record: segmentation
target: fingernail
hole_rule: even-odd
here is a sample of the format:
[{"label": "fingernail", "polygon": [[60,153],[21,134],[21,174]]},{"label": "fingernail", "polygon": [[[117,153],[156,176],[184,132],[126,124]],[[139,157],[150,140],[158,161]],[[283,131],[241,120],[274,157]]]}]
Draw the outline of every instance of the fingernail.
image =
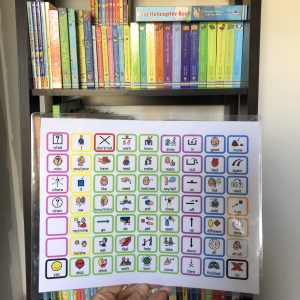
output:
[{"label": "fingernail", "polygon": [[171,288],[169,287],[162,287],[158,289],[160,290],[158,291],[163,291],[167,293],[169,296],[171,293]]}]

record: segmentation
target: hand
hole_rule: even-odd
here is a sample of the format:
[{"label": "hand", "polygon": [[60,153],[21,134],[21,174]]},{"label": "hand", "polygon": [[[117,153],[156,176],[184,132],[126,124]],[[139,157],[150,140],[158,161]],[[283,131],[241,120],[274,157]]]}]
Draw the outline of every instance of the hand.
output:
[{"label": "hand", "polygon": [[171,289],[167,287],[161,287],[156,291],[154,293],[150,293],[151,289],[158,287],[154,286],[145,284],[137,284],[135,285],[124,286],[122,285],[114,286],[101,288],[94,296],[91,300],[165,300],[171,294]]}]

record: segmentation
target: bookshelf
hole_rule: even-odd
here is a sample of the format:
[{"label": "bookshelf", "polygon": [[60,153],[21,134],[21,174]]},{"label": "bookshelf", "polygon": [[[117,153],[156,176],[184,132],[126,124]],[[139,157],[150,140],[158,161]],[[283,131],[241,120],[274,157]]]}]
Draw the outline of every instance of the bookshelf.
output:
[{"label": "bookshelf", "polygon": [[[116,97],[122,99],[122,105],[167,105],[225,105],[231,115],[255,115],[258,111],[259,71],[260,31],[261,7],[261,0],[230,0],[228,4],[245,5],[249,5],[250,11],[250,16],[249,20],[245,22],[245,26],[249,31],[249,35],[245,37],[247,40],[244,51],[245,54],[243,63],[242,72],[248,79],[247,86],[239,88],[182,89],[142,89],[138,90],[122,89],[74,90],[70,89],[44,90],[31,89],[31,65],[29,47],[26,5],[26,0],[15,0],[16,14],[17,40],[18,61],[19,69],[18,87],[20,96],[19,102],[21,114],[20,119],[22,142],[22,162],[23,196],[26,250],[26,260],[27,264],[26,268],[27,286],[27,298],[32,299],[30,294],[31,284],[31,181],[30,114],[34,112],[50,112],[52,104],[62,103],[68,99],[94,97],[98,105],[120,105],[120,101],[115,103],[109,99]],[[137,1],[128,0],[135,4]],[[130,8],[134,10],[134,4]],[[89,5],[87,0],[85,6]],[[62,1],[56,4],[61,5]],[[53,0],[49,2],[56,3]]]}]

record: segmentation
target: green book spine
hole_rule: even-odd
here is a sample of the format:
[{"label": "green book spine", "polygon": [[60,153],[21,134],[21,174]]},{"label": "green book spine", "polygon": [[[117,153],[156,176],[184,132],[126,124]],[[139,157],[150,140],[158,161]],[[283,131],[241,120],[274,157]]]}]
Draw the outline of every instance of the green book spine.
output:
[{"label": "green book spine", "polygon": [[200,35],[199,44],[200,42],[199,49],[199,75],[198,73],[199,79],[199,88],[203,87],[202,88],[207,86],[207,69],[208,49],[208,28],[207,23],[200,23]]},{"label": "green book spine", "polygon": [[232,87],[233,70],[234,60],[234,23],[230,22],[226,22],[226,35],[225,40],[226,38],[225,57],[225,67],[224,82],[224,86],[227,87]]},{"label": "green book spine", "polygon": [[146,24],[144,23],[139,23],[139,32],[140,56],[140,62],[141,82],[141,87],[146,87],[147,85],[147,54],[146,35]]},{"label": "green book spine", "polygon": [[207,87],[210,88],[214,88],[216,85],[216,60],[217,32],[217,23],[215,22],[209,22],[208,25],[208,56],[207,77]]},{"label": "green book spine", "polygon": [[225,32],[226,24],[223,22],[218,22],[217,25],[217,48],[216,69],[216,87],[224,87],[224,83],[225,65],[225,59],[226,39],[226,30]]},{"label": "green book spine", "polygon": [[95,25],[98,25],[99,23],[99,5],[98,0],[94,0],[95,11],[95,15],[94,22],[95,20]]},{"label": "green book spine", "polygon": [[131,38],[130,43],[131,41],[131,87],[134,88],[140,88],[140,74],[141,76],[140,69],[140,61],[139,40],[139,27],[138,23],[131,23],[130,30],[130,34]]},{"label": "green book spine", "polygon": [[59,17],[59,24],[60,42],[61,56],[62,76],[63,88],[71,88],[71,71],[70,64],[69,43],[68,26],[67,9],[65,8],[60,8],[58,9]]}]

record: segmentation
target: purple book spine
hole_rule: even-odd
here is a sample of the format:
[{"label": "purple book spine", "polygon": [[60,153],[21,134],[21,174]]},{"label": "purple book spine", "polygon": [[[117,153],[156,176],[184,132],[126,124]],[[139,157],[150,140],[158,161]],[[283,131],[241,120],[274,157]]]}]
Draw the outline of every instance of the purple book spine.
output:
[{"label": "purple book spine", "polygon": [[190,47],[190,24],[188,23],[182,23],[182,58],[181,63],[182,61],[181,76],[181,86],[184,87],[189,87],[190,81]]},{"label": "purple book spine", "polygon": [[169,86],[172,85],[172,36],[172,23],[168,22],[167,22],[163,24],[164,32],[163,30],[164,50],[164,79],[165,85]]}]

